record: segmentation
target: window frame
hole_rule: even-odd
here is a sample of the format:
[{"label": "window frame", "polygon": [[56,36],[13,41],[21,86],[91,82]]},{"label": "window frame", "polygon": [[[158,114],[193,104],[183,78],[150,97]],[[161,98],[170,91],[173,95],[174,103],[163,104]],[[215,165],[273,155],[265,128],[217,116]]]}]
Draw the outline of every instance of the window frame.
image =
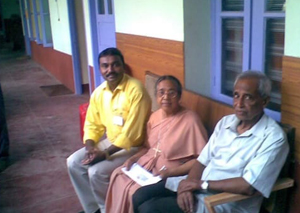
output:
[{"label": "window frame", "polygon": [[41,36],[40,33],[40,29],[39,22],[38,22],[40,18],[40,10],[38,13],[37,8],[37,3],[36,1],[38,0],[31,0],[33,5],[33,14],[34,18],[35,32],[36,35],[35,40],[37,44],[42,44]]},{"label": "window frame", "polygon": [[[244,12],[222,12],[222,0],[214,0],[211,7],[212,25],[211,27],[212,31],[212,62],[211,67],[212,71],[211,86],[211,97],[219,101],[232,105],[233,98],[221,93],[222,50],[222,18],[229,18],[242,17],[244,21],[244,27],[243,31],[244,35],[243,42],[243,59],[242,70],[257,70],[265,72],[265,54],[266,38],[265,40],[266,32],[266,24],[268,18],[285,18],[285,13],[281,11],[271,12],[265,11],[266,0],[250,0],[244,1]],[[266,114],[267,114],[279,122],[281,118],[281,112],[265,109]]]},{"label": "window frame", "polygon": [[32,0],[24,0],[25,2],[26,8],[25,8],[27,19],[26,17],[27,24],[29,35],[28,35],[30,40],[33,41],[34,41],[35,37],[34,39],[33,33],[33,29],[32,25],[31,16],[32,10],[31,12],[30,1]]},{"label": "window frame", "polygon": [[[38,44],[43,44],[44,47],[52,47],[53,45],[52,37],[52,33],[50,33],[51,37],[52,38],[47,38],[46,28],[49,27],[51,32],[51,25],[49,20],[49,26],[47,26],[45,21],[45,17],[48,16],[50,17],[49,6],[48,8],[48,12],[43,6],[43,1],[45,1],[48,5],[48,0],[21,0],[25,2],[25,10],[27,13],[27,18],[26,18],[29,35],[28,34],[30,41],[34,41]],[[37,11],[37,6],[39,6],[39,11]],[[51,40],[51,42],[48,42],[47,39]],[[31,5],[32,3],[32,7],[31,9]]]},{"label": "window frame", "polygon": [[[48,12],[43,6],[43,1],[47,1],[47,4],[49,4],[48,0],[38,0],[40,5],[40,11],[41,25],[42,29],[41,30],[43,35],[42,40],[43,46],[46,47],[51,47],[53,46],[52,33],[52,32],[50,33],[51,37],[51,42],[48,42],[47,39],[46,26],[47,28],[45,21],[45,17],[48,16],[49,16],[49,20],[51,19],[50,18],[49,5],[48,8]],[[51,32],[51,28],[50,20],[49,22],[49,24],[50,26],[48,26],[50,29]]]}]

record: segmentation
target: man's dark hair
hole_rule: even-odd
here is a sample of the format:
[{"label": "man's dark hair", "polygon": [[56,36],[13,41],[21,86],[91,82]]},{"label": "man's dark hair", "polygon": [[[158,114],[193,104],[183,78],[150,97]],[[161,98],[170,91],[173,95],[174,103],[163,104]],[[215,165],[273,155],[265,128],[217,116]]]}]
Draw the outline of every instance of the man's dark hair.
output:
[{"label": "man's dark hair", "polygon": [[159,77],[156,82],[155,85],[155,95],[157,92],[157,87],[160,82],[165,80],[169,80],[173,82],[177,89],[177,93],[179,98],[181,97],[182,91],[182,86],[179,80],[175,77],[171,75],[166,75]]},{"label": "man's dark hair", "polygon": [[120,57],[123,64],[124,65],[125,65],[124,58],[120,50],[116,48],[110,47],[112,48],[108,48],[104,50],[101,52],[100,53],[98,57],[98,64],[100,63],[100,59],[101,57],[110,56],[118,56]]}]

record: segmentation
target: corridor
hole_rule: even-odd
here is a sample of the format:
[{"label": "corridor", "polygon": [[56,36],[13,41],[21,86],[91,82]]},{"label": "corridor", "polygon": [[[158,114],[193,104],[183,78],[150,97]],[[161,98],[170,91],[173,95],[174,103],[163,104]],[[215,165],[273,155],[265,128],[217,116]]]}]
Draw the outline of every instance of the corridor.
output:
[{"label": "corridor", "polygon": [[0,81],[4,98],[10,143],[9,159],[0,159],[0,213],[47,212],[47,213],[74,212],[78,212],[82,210],[81,206],[73,189],[67,173],[66,164],[66,159],[69,155],[82,146],[80,139],[79,122],[79,113],[78,109],[79,105],[88,101],[89,94],[79,95],[69,94],[61,89],[49,91],[41,89],[45,86],[61,84],[39,65],[26,56],[21,52],[12,52],[10,44],[0,45]]}]

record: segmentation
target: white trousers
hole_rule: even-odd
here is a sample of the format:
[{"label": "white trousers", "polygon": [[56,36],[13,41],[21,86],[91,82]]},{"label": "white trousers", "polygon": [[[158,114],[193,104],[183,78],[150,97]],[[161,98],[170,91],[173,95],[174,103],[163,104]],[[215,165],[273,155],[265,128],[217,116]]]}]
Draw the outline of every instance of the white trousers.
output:
[{"label": "white trousers", "polygon": [[[84,165],[80,162],[84,159],[86,151],[85,147],[75,152],[69,157],[67,159],[67,165],[70,178],[76,193],[84,210],[85,213],[93,213],[99,209],[101,210],[101,213],[105,213],[105,200],[110,178],[110,176],[114,169],[122,165],[127,159],[133,155],[138,151],[138,147],[134,147],[129,150],[130,151],[122,150],[111,155],[109,159],[100,162],[93,165]],[[112,144],[106,139],[99,143],[99,148],[102,150],[109,147]]]}]

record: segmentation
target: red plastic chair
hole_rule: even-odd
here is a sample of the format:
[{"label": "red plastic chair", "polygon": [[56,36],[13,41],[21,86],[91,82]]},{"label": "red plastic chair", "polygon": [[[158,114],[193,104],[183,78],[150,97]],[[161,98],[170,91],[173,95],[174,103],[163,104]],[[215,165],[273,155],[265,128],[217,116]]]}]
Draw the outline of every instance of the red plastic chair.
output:
[{"label": "red plastic chair", "polygon": [[80,124],[80,134],[82,141],[83,139],[84,131],[83,127],[84,129],[84,124],[86,116],[87,111],[89,104],[90,103],[83,103],[85,104],[81,104],[79,107]]}]

